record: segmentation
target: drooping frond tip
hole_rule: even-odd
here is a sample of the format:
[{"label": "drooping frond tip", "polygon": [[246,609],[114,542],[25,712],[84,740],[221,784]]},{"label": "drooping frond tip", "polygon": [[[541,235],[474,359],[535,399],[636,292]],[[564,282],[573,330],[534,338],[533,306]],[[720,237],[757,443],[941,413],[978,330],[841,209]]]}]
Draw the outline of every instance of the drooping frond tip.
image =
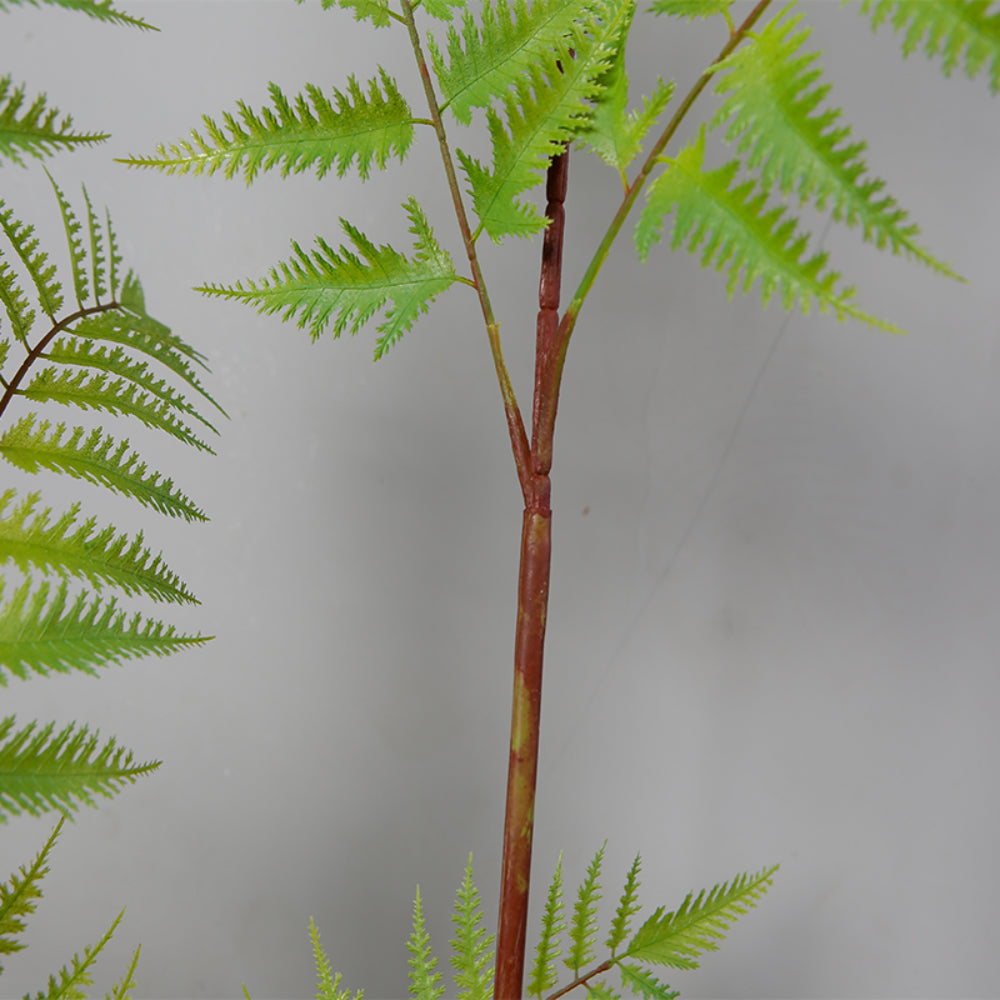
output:
[{"label": "drooping frond tip", "polygon": [[142,18],[128,14],[114,6],[111,0],[0,0],[0,11],[14,7],[30,5],[35,7],[52,6],[82,13],[93,19],[108,23],[134,27],[144,30],[159,31],[156,27]]}]

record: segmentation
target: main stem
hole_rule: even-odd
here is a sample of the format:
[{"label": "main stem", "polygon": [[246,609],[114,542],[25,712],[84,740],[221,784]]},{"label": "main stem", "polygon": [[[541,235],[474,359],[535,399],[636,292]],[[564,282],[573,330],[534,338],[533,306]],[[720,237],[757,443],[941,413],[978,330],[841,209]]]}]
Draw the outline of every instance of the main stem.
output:
[{"label": "main stem", "polygon": [[550,221],[544,235],[536,335],[536,358],[530,476],[526,477],[525,504],[522,523],[515,654],[515,665],[497,941],[494,1000],[520,1000],[522,995],[540,726],[542,670],[549,587],[551,547],[550,469],[559,374],[557,345],[565,199],[568,176],[568,149],[552,161],[548,171],[546,213]]}]

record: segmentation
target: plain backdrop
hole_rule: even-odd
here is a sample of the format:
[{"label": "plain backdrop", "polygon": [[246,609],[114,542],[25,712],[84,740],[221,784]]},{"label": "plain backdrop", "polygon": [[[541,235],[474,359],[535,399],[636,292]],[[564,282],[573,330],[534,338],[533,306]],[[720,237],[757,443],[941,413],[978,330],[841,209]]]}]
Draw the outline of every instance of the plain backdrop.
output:
[{"label": "plain backdrop", "polygon": [[[607,905],[614,904],[634,853],[643,853],[643,902],[676,906],[688,891],[780,861],[775,888],[696,972],[663,974],[689,997],[981,997],[998,995],[1000,599],[1000,115],[984,78],[943,80],[939,68],[837,3],[801,4],[846,118],[869,143],[869,163],[921,226],[925,243],[970,281],[963,286],[809,218],[864,307],[907,328],[907,338],[724,295],[724,278],[661,244],[642,267],[623,233],[581,316],[566,369],[554,463],[554,554],[533,891],[539,900],[561,849],[570,892],[605,838]],[[314,916],[335,969],[370,998],[403,998],[413,894],[418,883],[444,972],[452,901],[470,850],[488,924],[495,921],[521,503],[481,317],[471,291],[456,285],[380,364],[372,365],[374,332],[314,343],[293,325],[196,294],[193,285],[257,275],[318,234],[337,245],[343,215],[378,241],[409,247],[401,201],[415,195],[458,262],[463,259],[434,142],[424,128],[406,162],[373,179],[264,175],[256,185],[128,171],[112,157],[149,152],[243,99],[260,108],[271,80],[295,94],[310,80],[328,90],[387,65],[420,109],[418,80],[403,31],[376,31],[314,1],[160,0],[130,5],[162,30],[154,34],[104,26],[68,12],[27,8],[0,16],[0,66],[111,142],[49,161],[53,174],[81,207],[78,182],[112,211],[127,259],[143,278],[149,309],[209,357],[209,388],[229,413],[211,458],[154,435],[133,435],[148,457],[211,514],[208,526],[175,524],[95,489],[0,471],[0,484],[42,488],[57,506],[77,495],[102,519],[145,534],[203,602],[165,617],[216,639],[200,650],[85,677],[37,679],[1,691],[4,715],[91,723],[162,768],[65,829],[23,954],[6,957],[0,996],[21,996],[101,934],[123,905],[127,915],[98,971],[103,992],[142,942],[138,996],[187,998],[308,997],[315,991],[307,919]],[[516,387],[528,407],[540,241],[487,246],[482,255]],[[688,26],[642,14],[629,52],[634,101],[662,74],[684,92],[726,40],[722,21]],[[615,172],[579,150],[571,155],[564,290],[570,293],[621,196]],[[60,247],[57,209],[40,165],[0,175],[3,198]],[[53,823],[24,817],[0,829],[2,872],[31,860]],[[452,140],[484,155],[484,143],[451,125]]]}]

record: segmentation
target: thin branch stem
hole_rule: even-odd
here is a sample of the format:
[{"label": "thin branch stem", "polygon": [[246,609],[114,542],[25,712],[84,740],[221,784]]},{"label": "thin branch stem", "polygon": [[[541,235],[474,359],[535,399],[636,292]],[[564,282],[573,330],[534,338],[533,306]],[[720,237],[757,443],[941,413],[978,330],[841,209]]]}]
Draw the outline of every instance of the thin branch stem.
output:
[{"label": "thin branch stem", "polygon": [[591,970],[557,991],[547,996],[544,1000],[557,1000],[579,986],[584,984],[594,977],[607,971],[613,967],[617,960],[616,958],[611,958],[606,960]]},{"label": "thin branch stem", "polygon": [[499,333],[499,325],[494,314],[476,251],[474,238],[465,209],[437,98],[414,18],[412,4],[407,0],[400,0],[404,20],[408,29],[430,113],[432,124],[437,136],[450,192],[459,226],[487,330],[491,352],[502,397],[513,452],[519,478],[526,501],[528,497],[530,472],[530,448],[519,406],[503,357]]}]

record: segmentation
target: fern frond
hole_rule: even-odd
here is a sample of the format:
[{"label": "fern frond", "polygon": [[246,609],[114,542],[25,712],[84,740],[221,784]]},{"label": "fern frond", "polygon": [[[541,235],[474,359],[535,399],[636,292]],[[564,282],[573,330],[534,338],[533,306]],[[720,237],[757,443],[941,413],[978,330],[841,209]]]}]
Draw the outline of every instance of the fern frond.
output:
[{"label": "fern frond", "polygon": [[[390,10],[388,0],[321,0],[321,6],[325,9],[340,8],[352,11],[356,21],[371,20],[375,27],[386,27],[390,25],[394,17],[399,17]],[[301,4],[306,0],[296,0]]]},{"label": "fern frond", "polygon": [[[19,874],[14,872],[6,883],[0,883],[0,954],[11,954],[24,949],[26,945],[17,938],[26,930],[26,919],[35,912],[37,901],[43,896],[38,885],[48,872],[48,857],[58,838],[65,820],[61,818],[54,828],[49,838],[29,866],[19,865]],[[0,972],[4,969],[0,963]]]},{"label": "fern frond", "polygon": [[894,199],[883,193],[884,181],[864,177],[867,168],[862,158],[866,143],[852,141],[851,128],[840,123],[840,109],[818,109],[831,87],[822,81],[816,53],[799,53],[812,30],[795,31],[803,16],[786,17],[791,4],[754,37],[720,64],[716,92],[727,97],[709,127],[728,121],[726,139],[737,142],[738,151],[747,153],[746,167],[759,170],[763,187],[777,186],[785,195],[795,189],[802,200],[811,200],[821,211],[829,206],[834,219],[862,230],[863,238],[882,248],[888,245],[895,254],[902,251],[942,274],[958,277],[948,265],[939,261],[915,241],[920,231]]},{"label": "fern frond", "polygon": [[78,304],[82,309],[88,294],[86,255],[80,234],[81,226],[64,194],[50,174],[49,179],[55,192],[61,213],[69,251],[75,292]]},{"label": "fern frond", "polygon": [[690,20],[718,15],[724,16],[731,25],[729,10],[734,0],[653,0],[653,5],[649,8],[653,13],[668,15]]},{"label": "fern frond", "polygon": [[472,857],[470,854],[463,879],[457,895],[452,921],[455,926],[455,935],[451,942],[452,948],[451,964],[455,972],[454,977],[457,990],[457,1000],[488,1000],[492,995],[492,954],[493,935],[488,935],[484,927],[479,894],[472,877]]},{"label": "fern frond", "polygon": [[[193,361],[204,369],[203,356],[170,331],[168,327],[138,310],[136,306],[126,307],[123,301],[121,308],[87,316],[72,325],[67,332],[89,341],[105,341],[118,344],[145,355],[166,367],[209,402],[225,417],[226,413],[204,388],[189,361]],[[135,279],[130,275],[122,289],[123,298],[127,289],[134,288]]]},{"label": "fern frond", "polygon": [[13,211],[5,206],[4,202],[0,199],[0,226],[34,283],[40,304],[46,315],[54,322],[56,314],[63,304],[61,286],[56,279],[56,266],[48,262],[48,255],[39,249],[39,241],[34,235],[34,227],[22,223],[14,217]]},{"label": "fern frond", "polygon": [[114,298],[118,293],[118,275],[123,262],[119,249],[116,235],[112,226],[110,212],[106,209],[105,214],[108,248],[108,277],[111,297]]},{"label": "fern frond", "polygon": [[638,902],[638,893],[640,885],[639,876],[641,868],[641,857],[637,854],[627,874],[625,885],[612,922],[606,945],[613,954],[628,935],[631,917],[641,908]]},{"label": "fern frond", "polygon": [[106,1000],[128,1000],[131,991],[138,986],[135,977],[139,960],[141,947],[137,944],[128,968],[119,980],[113,987],[110,993],[106,995]]},{"label": "fern frond", "polygon": [[104,253],[104,234],[93,208],[88,194],[85,187],[83,193],[87,213],[88,231],[90,250],[91,271],[90,278],[96,302],[100,303],[101,299],[107,294],[106,273],[106,263]]},{"label": "fern frond", "polygon": [[78,955],[74,955],[71,964],[60,969],[57,975],[49,977],[47,987],[44,991],[35,994],[32,1000],[86,1000],[87,994],[85,987],[92,985],[91,969],[102,952],[107,945],[124,916],[124,909],[118,915],[102,938],[95,944],[85,948],[82,958]]},{"label": "fern frond", "polygon": [[439,20],[446,21],[451,21],[456,8],[465,8],[465,0],[417,0],[413,7],[420,6],[431,16]]},{"label": "fern frond", "polygon": [[0,300],[3,304],[11,325],[12,330],[19,341],[27,348],[27,339],[30,333],[35,316],[19,283],[16,275],[4,259],[0,250]]},{"label": "fern frond", "polygon": [[554,964],[561,954],[560,936],[565,929],[562,899],[562,854],[560,853],[556,868],[548,888],[541,930],[527,990],[528,994],[541,998],[543,993],[557,984],[558,980]]},{"label": "fern frond", "polygon": [[36,373],[27,387],[17,393],[37,402],[54,402],[66,405],[74,405],[86,410],[95,409],[135,417],[147,427],[164,431],[173,437],[200,450],[214,454],[213,450],[193,433],[190,427],[177,417],[174,405],[155,395],[143,391],[133,382],[125,378],[110,379],[104,374],[93,375],[85,369],[77,371],[48,367]]},{"label": "fern frond", "polygon": [[579,887],[573,915],[569,929],[570,952],[564,959],[564,964],[578,976],[583,965],[594,956],[593,943],[597,933],[597,905],[602,896],[600,881],[602,863],[607,842],[605,841],[588,867],[586,877]]},{"label": "fern frond", "polygon": [[620,994],[616,993],[608,984],[601,980],[589,980],[586,985],[588,1000],[620,1000]]},{"label": "fern frond", "polygon": [[613,63],[598,82],[603,89],[595,104],[589,122],[577,133],[576,140],[588,146],[621,175],[623,186],[627,188],[626,168],[641,151],[643,140],[669,102],[674,90],[674,83],[665,85],[660,78],[651,96],[643,98],[643,107],[627,112],[629,85],[625,59],[626,45],[632,16],[620,32]]},{"label": "fern frond", "polygon": [[680,996],[679,992],[662,983],[648,970],[634,964],[622,962],[618,966],[623,986],[635,995],[643,1000],[675,1000]]},{"label": "fern frond", "polygon": [[[60,116],[58,109],[48,107],[45,93],[33,97],[30,103],[26,103],[25,85],[21,84],[15,87],[11,75],[0,76],[0,159],[5,158],[18,165],[24,166],[23,153],[41,159],[58,151],[102,143],[110,137],[107,133],[82,133],[72,130],[72,116]],[[0,0],[1,11],[5,0]]]},{"label": "fern frond", "polygon": [[335,337],[348,328],[353,335],[390,300],[393,304],[380,325],[375,355],[377,360],[416,320],[433,299],[458,279],[449,254],[438,245],[418,203],[412,198],[403,204],[412,222],[410,230],[416,236],[414,257],[408,259],[387,245],[377,247],[360,231],[341,218],[341,224],[361,256],[342,246],[338,252],[318,236],[316,250],[309,254],[293,241],[294,256],[289,262],[280,262],[265,279],[228,286],[209,285],[198,288],[203,293],[253,304],[262,315],[280,312],[285,321],[297,316],[300,329],[309,326],[312,337],[317,338],[332,319]]},{"label": "fern frond", "polygon": [[0,11],[21,5],[40,7],[45,5],[54,6],[83,13],[96,20],[122,25],[131,26],[144,30],[159,31],[156,27],[143,19],[127,14],[113,6],[111,0],[0,0]]},{"label": "fern frond", "polygon": [[83,805],[96,807],[96,797],[111,798],[129,784],[160,767],[158,762],[135,763],[130,751],[117,745],[113,737],[101,745],[98,733],[72,723],[53,735],[54,722],[39,728],[34,720],[17,732],[13,731],[15,720],[12,716],[0,721],[0,822],[25,813],[36,817],[49,810],[73,811]]},{"label": "fern frond", "polygon": [[172,480],[162,478],[159,472],[147,472],[147,466],[136,452],[129,450],[129,440],[118,442],[110,435],[104,435],[101,428],[90,430],[80,427],[73,428],[65,439],[66,425],[61,423],[53,428],[47,420],[37,423],[35,414],[29,413],[5,431],[0,440],[0,454],[13,465],[31,474],[42,468],[108,487],[164,514],[189,520],[208,521],[205,513],[175,487]]},{"label": "fern frond", "polygon": [[645,260],[652,245],[659,240],[663,217],[675,208],[677,212],[672,239],[672,250],[686,242],[691,253],[703,244],[701,266],[712,266],[718,271],[728,270],[727,293],[731,296],[739,284],[746,293],[759,278],[762,301],[766,305],[777,290],[787,311],[797,304],[806,315],[814,304],[823,312],[832,310],[839,320],[847,316],[894,333],[900,329],[857,308],[853,301],[854,289],[839,287],[840,273],[825,269],[828,255],[822,252],[802,261],[809,237],[797,232],[795,219],[786,217],[784,207],[766,208],[767,192],[758,190],[753,180],[731,186],[740,164],[736,159],[715,170],[704,171],[705,132],[703,127],[697,140],[682,149],[677,158],[661,160],[668,166],[648,190],[648,199],[637,226],[635,239],[640,259]]},{"label": "fern frond", "polygon": [[[51,343],[41,356],[48,360],[59,364],[74,365],[117,376],[142,390],[159,403],[170,409],[193,417],[214,433],[218,434],[218,430],[188,402],[180,392],[163,379],[156,377],[147,363],[132,357],[120,346],[109,349],[95,343],[93,339],[79,335],[79,331],[74,328],[71,332],[76,336],[59,339]],[[110,322],[86,324],[88,329],[99,327],[103,329],[121,327],[112,313]]]},{"label": "fern frond", "polygon": [[96,675],[96,668],[149,654],[164,655],[208,641],[208,637],[178,634],[174,628],[136,614],[128,620],[113,598],[105,603],[82,592],[70,603],[66,582],[62,583],[54,590],[46,580],[33,588],[31,580],[22,584],[4,604],[0,579],[0,686],[7,686],[6,672],[22,680],[31,672],[45,675],[52,671],[65,672],[76,670]]},{"label": "fern frond", "polygon": [[754,875],[742,874],[730,882],[715,886],[709,893],[689,894],[677,912],[664,913],[663,907],[656,910],[644,923],[629,942],[623,956],[643,962],[684,969],[698,968],[697,957],[707,951],[717,950],[718,944],[735,920],[753,908],[771,885],[778,866],[774,865]]},{"label": "fern frond", "polygon": [[79,504],[74,504],[60,518],[50,522],[51,508],[38,509],[41,494],[31,493],[15,507],[16,490],[9,489],[0,494],[0,563],[11,560],[27,576],[32,568],[86,580],[98,590],[107,583],[130,595],[143,594],[154,600],[176,603],[200,603],[179,578],[164,563],[161,555],[153,556],[148,548],[143,547],[143,536],[141,532],[132,539],[109,526],[99,531],[95,530],[96,517],[78,522]]},{"label": "fern frond", "polygon": [[321,944],[319,932],[314,920],[310,916],[310,934],[317,971],[317,987],[316,1000],[362,1000],[364,995],[362,989],[357,991],[352,995],[350,990],[340,989],[341,973],[333,975],[331,967]]},{"label": "fern frond", "polygon": [[160,144],[152,157],[127,157],[120,161],[132,167],[158,168],[169,174],[213,174],[221,170],[228,179],[241,170],[248,186],[260,171],[280,167],[282,176],[302,172],[315,165],[320,178],[335,166],[338,176],[343,176],[356,160],[360,177],[367,180],[373,163],[383,170],[392,154],[403,160],[413,140],[413,114],[392,77],[381,69],[379,77],[368,80],[367,91],[351,75],[346,93],[334,88],[334,103],[330,102],[316,86],[310,84],[291,101],[273,82],[269,87],[273,107],[265,107],[258,114],[241,101],[236,114],[224,113],[222,126],[206,115],[203,119],[205,135],[192,130],[191,139],[167,146]]},{"label": "fern frond", "polygon": [[577,0],[536,0],[529,8],[525,0],[515,0],[512,8],[508,0],[497,0],[496,4],[486,1],[480,11],[478,24],[471,11],[466,10],[460,31],[453,27],[449,28],[446,41],[447,61],[432,36],[428,36],[428,45],[442,97],[442,109],[448,108],[459,123],[470,125],[472,107],[488,108],[509,89],[513,88],[542,61],[547,62],[555,49],[564,52],[568,38],[579,29],[579,23],[593,18],[600,8],[598,0],[582,4]]},{"label": "fern frond", "polygon": [[459,149],[457,155],[465,169],[480,227],[497,243],[506,235],[529,236],[544,229],[548,220],[535,206],[519,201],[518,196],[541,181],[552,158],[558,155],[589,118],[593,102],[602,91],[598,81],[611,66],[618,34],[630,15],[631,0],[609,0],[602,10],[602,18],[584,25],[577,22],[559,45],[543,55],[502,96],[505,121],[493,107],[487,111],[493,150],[492,170]]},{"label": "fern frond", "polygon": [[437,1000],[444,993],[444,986],[440,983],[442,975],[434,970],[437,962],[431,951],[430,939],[425,926],[419,887],[417,887],[414,908],[413,928],[407,943],[407,949],[411,955],[408,960],[409,972],[409,994],[416,1000]]},{"label": "fern frond", "polygon": [[948,76],[959,63],[963,63],[967,76],[972,79],[988,64],[991,90],[994,94],[1000,92],[1000,9],[990,12],[991,0],[861,0],[860,12],[869,16],[874,32],[883,22],[888,22],[896,33],[904,33],[903,44],[904,57],[921,48],[929,58],[941,58],[943,75]]}]

